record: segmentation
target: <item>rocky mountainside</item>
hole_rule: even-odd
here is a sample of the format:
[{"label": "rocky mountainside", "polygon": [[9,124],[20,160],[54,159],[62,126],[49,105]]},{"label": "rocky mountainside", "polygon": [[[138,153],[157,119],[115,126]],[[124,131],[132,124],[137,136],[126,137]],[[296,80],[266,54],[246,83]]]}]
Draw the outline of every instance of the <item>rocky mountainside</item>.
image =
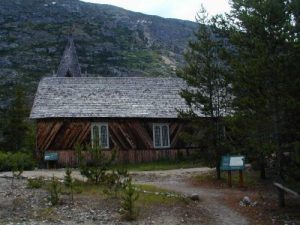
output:
[{"label": "rocky mountainside", "polygon": [[82,73],[86,73],[90,76],[171,76],[175,74],[175,67],[183,63],[183,53],[189,39],[193,38],[193,33],[197,28],[197,24],[192,22],[174,19],[169,19],[132,12],[114,6],[88,3],[74,0],[0,0],[0,88],[2,92],[1,96],[8,93],[8,88],[12,87],[15,82],[20,82],[26,86],[30,93],[34,93],[38,82],[41,77],[50,75],[56,71],[70,32],[72,30]]}]

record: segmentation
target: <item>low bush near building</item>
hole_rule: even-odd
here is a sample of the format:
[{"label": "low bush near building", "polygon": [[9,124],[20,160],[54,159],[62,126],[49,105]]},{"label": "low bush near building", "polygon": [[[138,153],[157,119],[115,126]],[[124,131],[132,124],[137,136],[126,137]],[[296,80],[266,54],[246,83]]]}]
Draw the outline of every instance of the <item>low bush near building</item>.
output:
[{"label": "low bush near building", "polygon": [[6,152],[0,152],[0,171],[16,171],[31,170],[35,167],[35,163],[33,159],[32,154],[24,152],[18,152],[14,153]]},{"label": "low bush near building", "polygon": [[[116,150],[113,150],[111,155],[109,156],[106,155],[103,150],[100,146],[95,147],[87,146],[85,152],[82,151],[82,147],[78,146],[76,146],[76,152],[78,156],[79,166],[80,171],[81,175],[85,176],[90,181],[96,184],[106,183],[105,182],[107,174],[107,170],[110,168],[114,161],[116,157]],[[87,159],[86,155],[90,155],[91,159]]]}]

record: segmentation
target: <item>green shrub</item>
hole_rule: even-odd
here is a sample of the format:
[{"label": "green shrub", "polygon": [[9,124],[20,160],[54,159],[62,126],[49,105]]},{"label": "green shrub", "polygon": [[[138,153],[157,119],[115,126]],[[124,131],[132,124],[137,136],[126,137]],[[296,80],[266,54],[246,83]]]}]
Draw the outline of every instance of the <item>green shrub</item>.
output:
[{"label": "green shrub", "polygon": [[45,183],[43,179],[41,178],[33,179],[35,178],[31,179],[29,178],[27,181],[27,188],[32,189],[37,189],[41,188],[44,184]]},{"label": "green shrub", "polygon": [[18,171],[20,172],[24,170],[31,170],[35,167],[35,163],[31,154],[24,152],[19,152],[13,153],[7,152],[0,152],[0,171]]},{"label": "green shrub", "polygon": [[8,153],[0,152],[0,171],[8,171],[12,168],[9,165],[9,158],[11,154],[12,153]]},{"label": "green shrub", "polygon": [[83,153],[82,155],[82,150],[80,146],[76,146],[76,150],[78,157],[80,171],[81,175],[82,175],[88,178],[87,179],[96,184],[101,184],[105,183],[105,180],[107,173],[108,168],[112,165],[116,157],[116,150],[113,150],[111,156],[106,156],[100,146],[95,147],[93,148],[89,146],[87,146],[87,153],[91,155],[91,160],[87,160]]}]

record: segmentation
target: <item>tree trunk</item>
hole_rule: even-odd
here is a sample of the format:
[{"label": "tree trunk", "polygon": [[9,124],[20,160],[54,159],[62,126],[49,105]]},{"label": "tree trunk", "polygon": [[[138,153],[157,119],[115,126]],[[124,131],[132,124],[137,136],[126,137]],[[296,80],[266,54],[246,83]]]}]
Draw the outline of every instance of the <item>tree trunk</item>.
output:
[{"label": "tree trunk", "polygon": [[221,175],[220,162],[221,161],[217,160],[216,171],[217,175],[217,179],[220,180],[221,179]]},{"label": "tree trunk", "polygon": [[260,179],[265,180],[266,178],[266,173],[265,168],[266,170],[265,166],[266,167],[265,161],[265,157],[263,153],[261,153],[260,156],[259,160],[260,172]]},{"label": "tree trunk", "polygon": [[264,180],[266,179],[265,164],[262,160],[260,163],[260,178]]}]

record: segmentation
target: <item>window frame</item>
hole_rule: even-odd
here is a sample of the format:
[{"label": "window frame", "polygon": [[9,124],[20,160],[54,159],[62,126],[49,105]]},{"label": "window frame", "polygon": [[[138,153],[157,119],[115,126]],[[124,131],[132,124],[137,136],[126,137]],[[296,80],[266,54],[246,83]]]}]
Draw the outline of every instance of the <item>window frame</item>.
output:
[{"label": "window frame", "polygon": [[[100,123],[92,123],[91,126],[91,138],[92,148],[94,148],[94,134],[93,129],[96,125],[98,127],[99,133],[99,146],[103,149],[109,149],[109,130],[108,123],[104,123],[102,122]],[[102,137],[101,128],[103,126],[107,127],[106,128],[107,134],[106,140],[107,138],[106,142],[107,140],[107,146],[102,146],[101,141],[101,135]]]},{"label": "window frame", "polygon": [[[170,139],[169,124],[167,123],[153,123],[152,132],[153,130],[153,147],[157,149],[165,149],[170,148],[171,144],[170,146]],[[167,131],[168,145],[166,146],[162,146],[163,144],[163,138],[162,129],[163,131],[162,127],[165,126],[167,127]],[[156,146],[155,132],[155,128],[158,127],[159,127],[160,131],[160,146]]]}]

